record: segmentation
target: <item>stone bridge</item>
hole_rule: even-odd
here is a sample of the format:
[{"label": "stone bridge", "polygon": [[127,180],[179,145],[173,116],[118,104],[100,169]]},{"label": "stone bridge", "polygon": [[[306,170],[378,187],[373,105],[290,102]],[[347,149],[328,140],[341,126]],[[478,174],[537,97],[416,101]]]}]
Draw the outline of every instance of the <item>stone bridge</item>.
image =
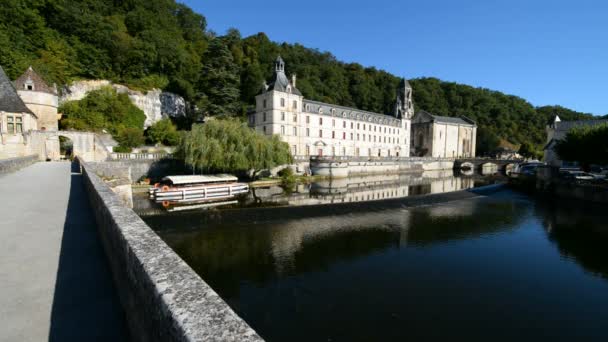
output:
[{"label": "stone bridge", "polygon": [[50,160],[55,161],[61,159],[60,144],[60,137],[64,137],[68,139],[72,142],[72,150],[74,156],[78,156],[85,161],[99,161],[108,159],[109,151],[96,133],[90,132],[64,131],[31,131],[26,133],[26,137],[29,153],[38,155],[40,160]]},{"label": "stone bridge", "polygon": [[456,159],[454,163],[454,169],[463,169],[480,170],[484,168],[493,167],[495,166],[497,170],[507,172],[511,171],[516,164],[523,162],[523,160],[517,159],[502,159],[480,158],[464,158],[460,159]]}]

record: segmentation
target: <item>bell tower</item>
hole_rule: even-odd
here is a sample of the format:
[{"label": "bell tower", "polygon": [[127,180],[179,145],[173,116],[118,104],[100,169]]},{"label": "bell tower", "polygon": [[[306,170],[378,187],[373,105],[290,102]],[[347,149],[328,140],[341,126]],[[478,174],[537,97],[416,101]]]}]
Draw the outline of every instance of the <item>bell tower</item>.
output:
[{"label": "bell tower", "polygon": [[414,114],[414,109],[412,97],[412,88],[405,78],[402,78],[399,84],[397,91],[397,97],[395,105],[394,114],[396,118],[401,119],[411,119]]}]

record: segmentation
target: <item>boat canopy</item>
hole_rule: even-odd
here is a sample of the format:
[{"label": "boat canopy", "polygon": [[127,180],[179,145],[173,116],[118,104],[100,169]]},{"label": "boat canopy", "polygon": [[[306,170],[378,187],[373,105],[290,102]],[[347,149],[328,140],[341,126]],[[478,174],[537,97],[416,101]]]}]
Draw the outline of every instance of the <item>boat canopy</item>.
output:
[{"label": "boat canopy", "polygon": [[222,182],[234,182],[238,181],[238,178],[234,176],[226,174],[220,174],[218,175],[196,175],[174,176],[168,176],[163,178],[162,181],[175,185],[192,184],[219,183]]}]

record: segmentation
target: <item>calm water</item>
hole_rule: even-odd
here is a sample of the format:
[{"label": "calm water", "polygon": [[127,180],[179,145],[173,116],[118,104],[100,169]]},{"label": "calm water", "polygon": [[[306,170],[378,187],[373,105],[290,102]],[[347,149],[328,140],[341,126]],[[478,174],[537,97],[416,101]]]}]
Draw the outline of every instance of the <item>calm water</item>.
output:
[{"label": "calm water", "polygon": [[423,207],[395,209],[378,200],[350,211],[350,203],[296,208],[268,208],[197,212],[145,217],[147,221],[171,247],[223,297],[234,310],[268,341],[374,341],[431,340],[608,340],[608,211],[595,208],[539,201],[503,190],[491,196]]}]

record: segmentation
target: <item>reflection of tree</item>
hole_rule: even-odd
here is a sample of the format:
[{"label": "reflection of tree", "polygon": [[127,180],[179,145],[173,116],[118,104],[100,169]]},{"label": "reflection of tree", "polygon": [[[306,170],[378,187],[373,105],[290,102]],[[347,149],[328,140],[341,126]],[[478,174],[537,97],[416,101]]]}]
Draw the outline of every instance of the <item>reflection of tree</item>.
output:
[{"label": "reflection of tree", "polygon": [[608,229],[607,218],[603,208],[591,206],[583,206],[577,203],[539,202],[536,208],[538,215],[543,218],[543,223],[547,232],[549,239],[556,244],[561,254],[575,261],[586,270],[592,273],[608,279]]},{"label": "reflection of tree", "polygon": [[171,230],[158,230],[160,236],[198,273],[226,298],[236,298],[243,280],[261,284],[283,276],[325,270],[337,262],[356,259],[380,251],[410,243],[424,245],[479,236],[512,228],[520,210],[509,203],[484,201],[480,208],[477,200],[471,200],[412,210],[390,209],[331,216],[317,216],[314,211],[320,211],[319,207],[300,207],[297,215],[292,216],[294,209],[264,209],[199,213],[176,216],[150,217],[145,219],[153,228],[171,227]]}]

